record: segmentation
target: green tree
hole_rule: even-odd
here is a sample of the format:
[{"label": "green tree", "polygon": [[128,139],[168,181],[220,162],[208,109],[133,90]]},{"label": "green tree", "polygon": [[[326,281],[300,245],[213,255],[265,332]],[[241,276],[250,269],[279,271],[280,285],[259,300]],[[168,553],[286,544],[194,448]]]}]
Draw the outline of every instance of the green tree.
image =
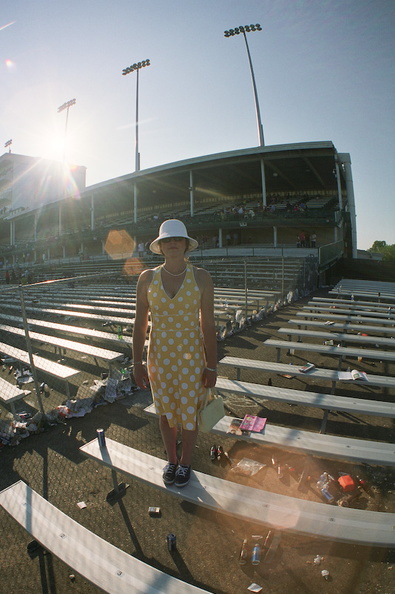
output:
[{"label": "green tree", "polygon": [[368,249],[368,251],[372,252],[376,252],[383,253],[385,247],[387,246],[386,241],[382,241],[376,240],[373,244],[371,248]]},{"label": "green tree", "polygon": [[395,261],[395,244],[389,245],[384,241],[376,240],[371,247],[366,251],[382,254],[383,261]]}]

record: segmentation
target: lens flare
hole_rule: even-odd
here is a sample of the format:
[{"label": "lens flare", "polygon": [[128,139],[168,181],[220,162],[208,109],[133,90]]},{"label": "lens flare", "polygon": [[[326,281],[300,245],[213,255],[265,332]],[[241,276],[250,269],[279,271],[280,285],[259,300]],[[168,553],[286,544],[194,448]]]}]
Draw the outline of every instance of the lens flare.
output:
[{"label": "lens flare", "polygon": [[14,24],[15,24],[16,21],[11,21],[13,22],[9,22],[8,24],[1,26],[0,27],[0,31],[1,31]]},{"label": "lens flare", "polygon": [[134,241],[126,230],[111,230],[108,234],[105,244],[104,249],[112,259],[119,259],[128,258],[132,257],[134,251],[135,245]]},{"label": "lens flare", "polygon": [[126,260],[123,270],[124,274],[128,276],[138,276],[144,270],[144,266],[138,258],[130,258]]}]

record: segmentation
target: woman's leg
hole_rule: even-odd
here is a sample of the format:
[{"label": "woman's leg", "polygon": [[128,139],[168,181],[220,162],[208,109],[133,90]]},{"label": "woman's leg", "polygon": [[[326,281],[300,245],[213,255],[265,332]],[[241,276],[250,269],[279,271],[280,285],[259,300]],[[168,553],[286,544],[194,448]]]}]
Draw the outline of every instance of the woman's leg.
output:
[{"label": "woman's leg", "polygon": [[182,428],[181,434],[182,436],[182,455],[180,460],[180,464],[188,466],[192,465],[191,464],[192,458],[198,435],[198,427],[194,430],[187,430]]},{"label": "woman's leg", "polygon": [[165,447],[169,463],[177,464],[176,442],[177,434],[177,426],[173,427],[169,426],[167,418],[164,414],[160,416],[159,424],[163,442]]}]

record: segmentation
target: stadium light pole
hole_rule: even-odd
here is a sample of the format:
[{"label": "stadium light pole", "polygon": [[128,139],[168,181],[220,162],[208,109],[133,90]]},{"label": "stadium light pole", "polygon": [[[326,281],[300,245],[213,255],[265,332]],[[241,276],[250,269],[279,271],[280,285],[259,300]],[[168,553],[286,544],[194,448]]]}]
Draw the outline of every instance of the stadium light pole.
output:
[{"label": "stadium light pole", "polygon": [[139,104],[138,100],[139,90],[139,72],[141,68],[145,67],[150,65],[150,61],[151,60],[147,59],[140,62],[134,64],[122,70],[122,75],[124,76],[135,71],[137,72],[136,89],[136,115],[135,138],[135,171],[140,171],[140,158],[138,140],[138,120]]},{"label": "stadium light pole", "polygon": [[11,139],[7,141],[4,146],[6,148],[8,147],[9,148],[8,152],[11,153],[11,151],[12,139]]},{"label": "stadium light pole", "polygon": [[[67,193],[67,188],[66,181],[67,179],[65,171],[66,165],[66,151],[67,135],[68,125],[69,111],[70,107],[76,104],[76,99],[74,98],[61,105],[58,109],[58,114],[66,110],[66,117],[64,137],[63,156],[63,198],[66,199]],[[59,238],[62,234],[62,209],[61,202],[59,202],[58,220]]]},{"label": "stadium light pole", "polygon": [[57,109],[58,113],[62,112],[62,111],[66,110],[66,116],[65,129],[64,140],[63,161],[64,163],[66,159],[66,148],[67,130],[68,126],[69,110],[70,107],[76,104],[76,100],[75,98],[66,102]]},{"label": "stadium light pole", "polygon": [[224,36],[227,37],[233,37],[231,36],[242,34],[244,37],[247,52],[249,63],[252,80],[254,94],[255,106],[257,122],[258,131],[258,135],[260,146],[265,146],[263,128],[260,112],[258,97],[255,79],[252,62],[247,39],[246,33],[257,31],[262,31],[261,24],[253,24],[238,27],[224,31]]}]

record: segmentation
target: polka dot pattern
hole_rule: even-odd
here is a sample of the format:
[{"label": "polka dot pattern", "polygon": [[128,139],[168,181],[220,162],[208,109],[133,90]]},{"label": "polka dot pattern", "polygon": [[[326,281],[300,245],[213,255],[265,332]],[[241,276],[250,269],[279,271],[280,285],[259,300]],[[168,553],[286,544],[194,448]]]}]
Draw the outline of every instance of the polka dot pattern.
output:
[{"label": "polka dot pattern", "polygon": [[204,351],[199,319],[200,307],[200,292],[195,279],[192,266],[188,265],[184,281],[176,295],[171,300],[164,290],[161,277],[161,267],[156,268],[148,292],[148,298],[151,315],[151,328],[148,351],[148,371],[152,393],[158,414],[166,416],[171,427],[181,423],[183,428],[189,430],[195,429],[197,424],[197,413],[206,398],[207,390],[202,384],[202,376],[205,365]]}]

